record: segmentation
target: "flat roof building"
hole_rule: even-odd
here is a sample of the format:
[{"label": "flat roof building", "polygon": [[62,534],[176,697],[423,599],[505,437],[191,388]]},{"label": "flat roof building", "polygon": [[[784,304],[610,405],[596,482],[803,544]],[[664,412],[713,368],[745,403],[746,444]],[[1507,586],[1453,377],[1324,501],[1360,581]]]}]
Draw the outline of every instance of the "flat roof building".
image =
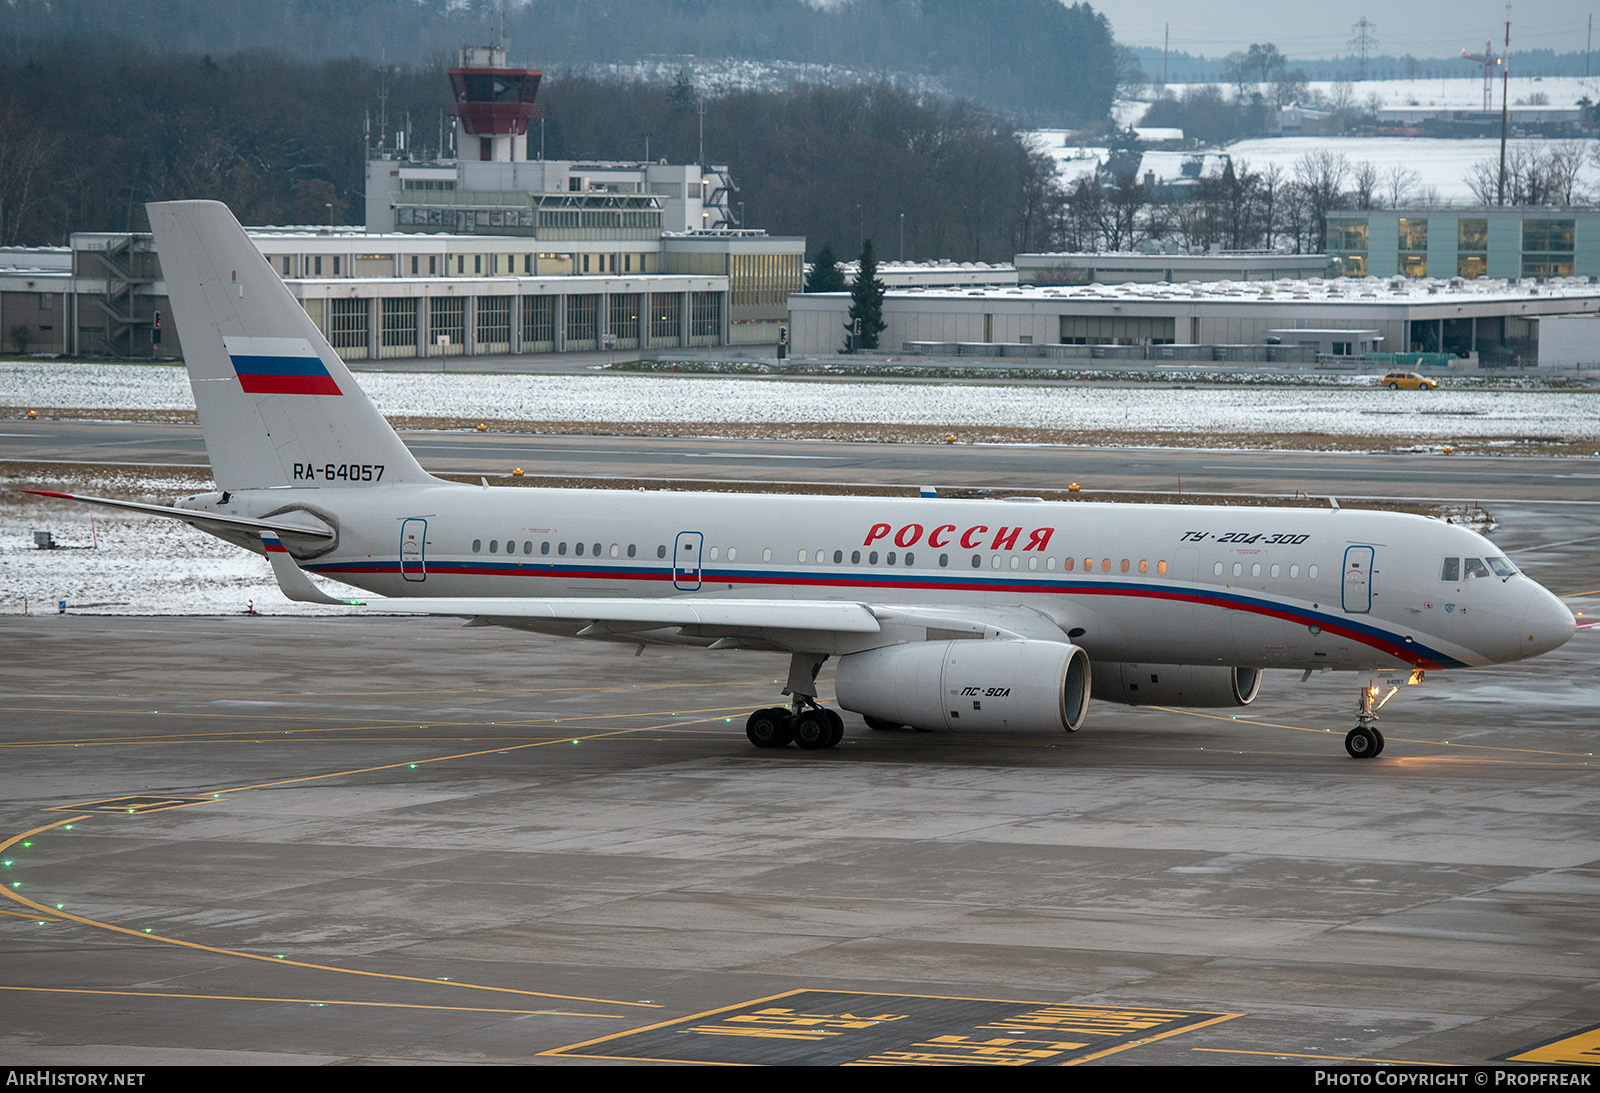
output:
[{"label": "flat roof building", "polygon": [[1514,207],[1420,208],[1389,210],[1337,210],[1328,212],[1328,276],[1392,276],[1450,278],[1517,278],[1600,277],[1600,209],[1565,207]]},{"label": "flat roof building", "polygon": [[[1445,353],[1460,360],[1463,367],[1530,367],[1538,361],[1538,317],[1600,313],[1600,285],[1568,278],[1537,286],[1490,280],[1395,279],[1282,280],[1181,285],[1168,283],[1014,288],[1006,290],[890,290],[885,296],[880,346],[894,353],[929,345],[959,354],[1087,356],[1094,347],[1284,347],[1326,343],[1331,355],[1358,357],[1368,347],[1390,352]],[[825,356],[840,350],[849,293],[793,295],[790,299],[795,353]],[[1169,351],[1156,357],[1183,356]]]}]

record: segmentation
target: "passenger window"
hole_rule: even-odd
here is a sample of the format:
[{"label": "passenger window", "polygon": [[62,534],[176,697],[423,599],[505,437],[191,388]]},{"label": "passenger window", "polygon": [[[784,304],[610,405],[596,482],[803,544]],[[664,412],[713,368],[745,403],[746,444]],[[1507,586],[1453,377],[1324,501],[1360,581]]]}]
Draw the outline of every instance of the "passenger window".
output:
[{"label": "passenger window", "polygon": [[840,549],[833,552],[833,560],[834,564],[841,564],[843,560],[843,553]]},{"label": "passenger window", "polygon": [[860,565],[861,555],[859,550],[851,552],[851,565]]},{"label": "passenger window", "polygon": [[1101,565],[1101,572],[1106,573],[1110,573],[1112,566],[1112,562],[1110,558],[1103,558]]},{"label": "passenger window", "polygon": [[1010,557],[1009,563],[1011,569],[1016,570],[1019,566],[1019,558],[1014,555]]},{"label": "passenger window", "polygon": [[877,566],[879,557],[878,552],[873,551],[869,553],[868,560],[869,564]]},{"label": "passenger window", "polygon": [[525,541],[523,547],[523,553],[526,555],[531,555],[533,550],[533,543],[530,541]]},{"label": "passenger window", "polygon": [[991,556],[991,568],[998,570],[1001,565],[1001,556],[997,554]]},{"label": "passenger window", "polygon": [[567,552],[567,545],[564,541],[558,544],[557,551],[559,555],[565,556]]},{"label": "passenger window", "polygon": [[602,552],[602,544],[597,542],[592,545],[592,552],[594,556],[599,557]]},{"label": "passenger window", "polygon": [[1213,571],[1215,576],[1222,576],[1224,569],[1223,562],[1218,561],[1214,565]]},{"label": "passenger window", "polygon": [[1071,557],[1063,558],[1063,569],[1067,572],[1072,572],[1075,567],[1075,559]]},{"label": "passenger window", "polygon": [[[772,552],[771,548],[764,548],[762,557],[764,562],[770,562],[772,558]],[[631,547],[630,549],[630,555],[631,553]]]},{"label": "passenger window", "polygon": [[1086,557],[1083,561],[1083,570],[1086,574],[1092,572],[1094,567],[1093,559]]},{"label": "passenger window", "polygon": [[914,556],[911,552],[907,552],[904,556],[903,562],[905,566],[910,566],[914,564]]},{"label": "passenger window", "polygon": [[719,559],[720,555],[720,548],[716,546],[712,546],[709,551],[709,556],[710,560],[715,561]]},{"label": "passenger window", "polygon": [[494,540],[489,540],[489,553],[493,554],[498,552],[498,541]]},{"label": "passenger window", "polygon": [[619,556],[620,549],[620,545],[614,543],[610,546],[609,553],[610,557],[614,558]]},{"label": "passenger window", "polygon": [[636,557],[637,548],[635,544],[629,544],[627,551],[627,557],[632,558]]},{"label": "passenger window", "polygon": [[896,552],[888,552],[886,555],[886,564],[890,566],[894,565],[896,561]]},{"label": "passenger window", "polygon": [[1028,566],[1030,570],[1037,570],[1038,566],[1038,560],[1037,556],[1031,556],[1028,560]]},{"label": "passenger window", "polygon": [[808,556],[808,551],[802,548],[797,552],[797,561],[800,563],[806,563]]},{"label": "passenger window", "polygon": [[1149,567],[1148,559],[1140,559],[1138,566],[1138,571],[1140,574],[1144,574],[1148,573]]},{"label": "passenger window", "polygon": [[1308,578],[1314,580],[1318,577],[1318,565],[1311,565],[1308,569]]},{"label": "passenger window", "polygon": [[1254,563],[1251,567],[1251,575],[1255,578],[1259,578],[1261,574],[1261,567],[1260,563]]},{"label": "passenger window", "polygon": [[542,555],[548,555],[550,552],[551,545],[549,541],[543,541],[541,544],[540,551]]},{"label": "passenger window", "polygon": [[736,548],[730,547],[728,551],[727,557],[730,562],[736,560]]},{"label": "passenger window", "polygon": [[948,567],[948,563],[949,557],[947,553],[942,553],[939,557],[939,564],[941,568]]},{"label": "passenger window", "polygon": [[1125,558],[1120,561],[1120,572],[1125,574],[1130,571],[1130,560]]},{"label": "passenger window", "polygon": [[1292,564],[1289,569],[1289,577],[1296,580],[1299,576],[1299,568],[1298,564]]},{"label": "passenger window", "polygon": [[1270,568],[1270,576],[1277,579],[1280,575],[1281,567],[1279,564],[1273,564]]},{"label": "passenger window", "polygon": [[1232,576],[1237,577],[1241,576],[1242,572],[1242,563],[1236,562],[1232,564]]},{"label": "passenger window", "polygon": [[665,559],[667,552],[666,546],[664,545],[658,545],[657,555],[658,559]]},{"label": "passenger window", "polygon": [[580,542],[575,545],[575,554],[582,557],[585,553],[585,544]]},{"label": "passenger window", "polygon": [[1056,567],[1056,560],[1054,556],[1047,558],[1046,567],[1048,571],[1054,571]]},{"label": "passenger window", "polygon": [[981,567],[981,557],[978,553],[971,556],[971,567],[977,569]]},{"label": "passenger window", "polygon": [[1441,581],[1454,582],[1460,580],[1460,557],[1446,557],[1443,561],[1441,576]]},{"label": "passenger window", "polygon": [[1163,575],[1167,572],[1168,564],[1166,560],[1159,560],[1157,564],[1157,573]]},{"label": "passenger window", "polygon": [[472,543],[472,553],[480,553],[482,548],[482,540],[475,539]]}]

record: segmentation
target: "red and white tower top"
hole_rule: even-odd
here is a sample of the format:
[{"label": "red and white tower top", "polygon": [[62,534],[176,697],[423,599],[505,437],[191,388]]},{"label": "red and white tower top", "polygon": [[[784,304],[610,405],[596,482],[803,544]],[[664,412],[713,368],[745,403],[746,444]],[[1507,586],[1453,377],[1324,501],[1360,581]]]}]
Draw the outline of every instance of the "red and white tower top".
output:
[{"label": "red and white tower top", "polygon": [[540,69],[508,68],[503,46],[468,46],[461,49],[459,66],[448,69],[454,100],[454,112],[458,120],[457,147],[459,158],[487,161],[518,161],[526,158],[526,140],[529,120],[544,116],[544,107],[534,101],[543,75]]}]

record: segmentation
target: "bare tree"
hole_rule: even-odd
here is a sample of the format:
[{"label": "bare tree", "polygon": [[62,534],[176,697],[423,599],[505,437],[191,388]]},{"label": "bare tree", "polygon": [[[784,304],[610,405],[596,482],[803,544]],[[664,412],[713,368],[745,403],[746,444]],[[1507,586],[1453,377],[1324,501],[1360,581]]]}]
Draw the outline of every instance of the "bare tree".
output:
[{"label": "bare tree", "polygon": [[1382,178],[1382,194],[1389,208],[1401,208],[1414,199],[1421,182],[1421,177],[1417,172],[1406,167],[1402,164],[1395,164]]},{"label": "bare tree", "polygon": [[1309,227],[1308,235],[1315,251],[1322,252],[1326,250],[1326,213],[1342,206],[1347,199],[1345,184],[1350,172],[1349,163],[1343,155],[1322,151],[1307,154],[1297,161],[1294,169],[1304,214]]},{"label": "bare tree", "polygon": [[1355,209],[1373,209],[1376,205],[1376,194],[1379,182],[1379,171],[1369,160],[1362,160],[1353,167],[1351,172],[1352,198]]}]

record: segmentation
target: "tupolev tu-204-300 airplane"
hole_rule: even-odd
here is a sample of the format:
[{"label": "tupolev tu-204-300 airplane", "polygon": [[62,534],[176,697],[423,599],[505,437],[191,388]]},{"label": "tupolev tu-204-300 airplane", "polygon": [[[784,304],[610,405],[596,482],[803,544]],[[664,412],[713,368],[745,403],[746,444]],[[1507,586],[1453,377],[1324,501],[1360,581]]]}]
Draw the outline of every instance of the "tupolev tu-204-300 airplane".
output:
[{"label": "tupolev tu-204-300 airplane", "polygon": [[834,657],[837,702],[873,727],[1079,730],[1091,697],[1131,705],[1226,707],[1251,703],[1266,668],[1363,671],[1357,722],[1344,741],[1350,756],[1369,759],[1383,751],[1371,679],[1516,661],[1561,647],[1576,631],[1572,612],[1474,531],[1418,515],[1344,509],[1250,508],[1000,500],[653,493],[461,485],[437,479],[420,466],[223,204],[187,200],[149,205],[149,217],[218,490],[159,505],[52,494],[176,518],[268,558],[282,590],[293,599],[358,604],[323,593],[308,572],[381,595],[370,608],[450,616],[530,631],[637,644],[667,643],[788,653],[787,703],[753,711],[745,729],[757,747],[831,748],[843,738],[842,716],[816,702],[818,669]]}]

